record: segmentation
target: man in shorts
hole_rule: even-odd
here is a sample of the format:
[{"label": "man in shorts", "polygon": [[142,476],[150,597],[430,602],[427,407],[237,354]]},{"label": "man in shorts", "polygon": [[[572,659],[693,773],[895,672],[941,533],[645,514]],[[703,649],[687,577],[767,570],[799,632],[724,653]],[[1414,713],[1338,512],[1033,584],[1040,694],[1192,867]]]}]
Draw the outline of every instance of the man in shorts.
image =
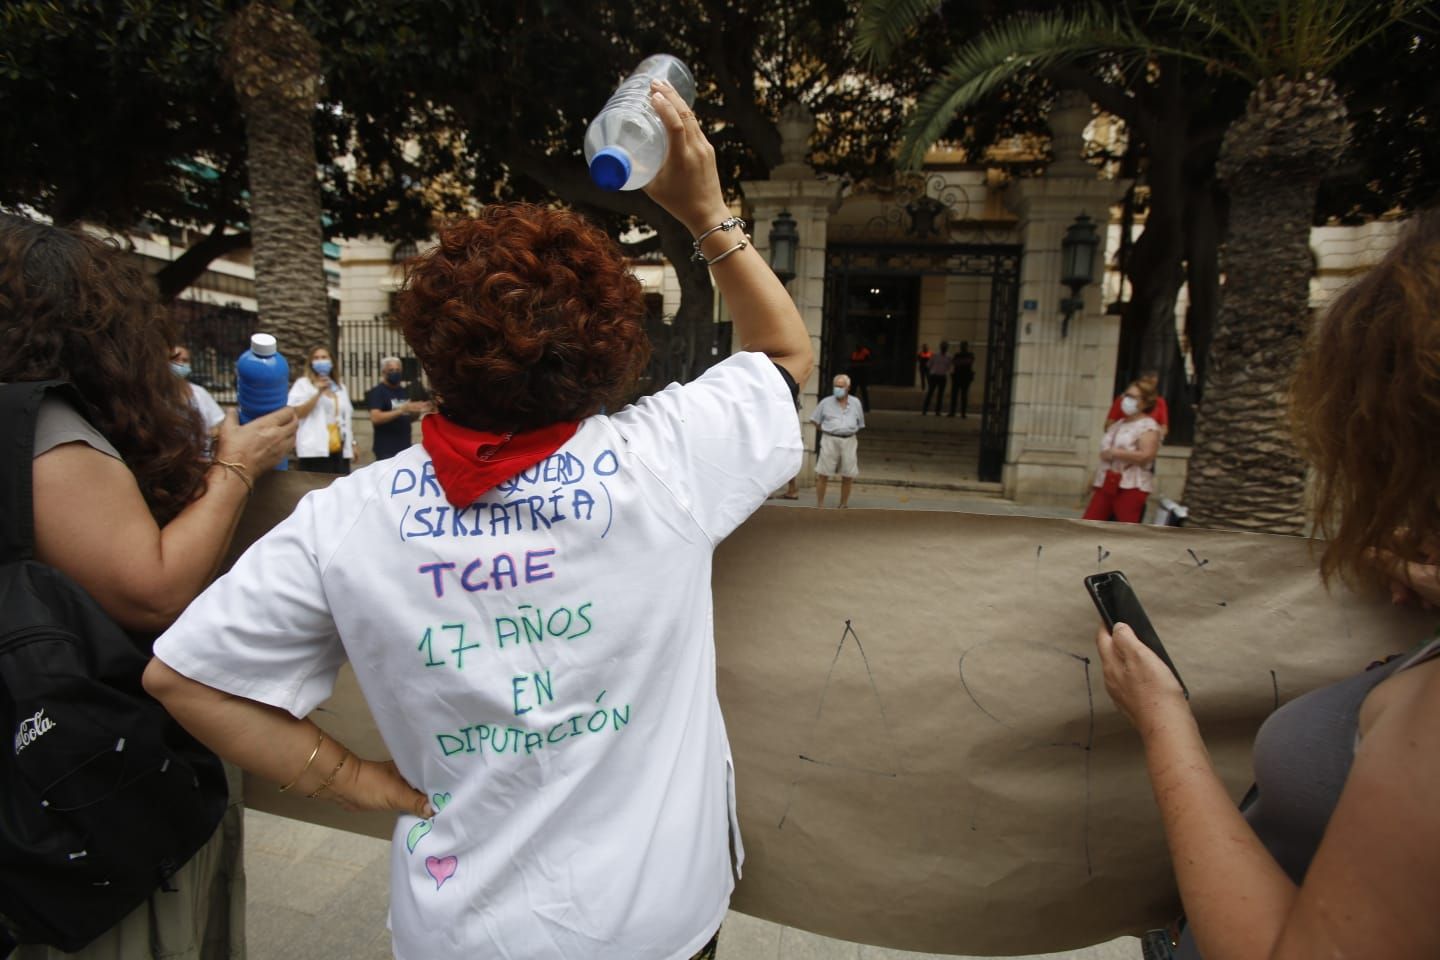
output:
[{"label": "man in shorts", "polygon": [[832,395],[822,399],[810,417],[810,422],[816,424],[821,433],[820,452],[816,470],[816,495],[818,507],[823,507],[828,479],[833,476],[841,478],[840,508],[847,508],[854,479],[858,475],[857,440],[856,433],[865,427],[864,414],[860,400],[850,395],[851,379],[842,373],[834,378]]}]

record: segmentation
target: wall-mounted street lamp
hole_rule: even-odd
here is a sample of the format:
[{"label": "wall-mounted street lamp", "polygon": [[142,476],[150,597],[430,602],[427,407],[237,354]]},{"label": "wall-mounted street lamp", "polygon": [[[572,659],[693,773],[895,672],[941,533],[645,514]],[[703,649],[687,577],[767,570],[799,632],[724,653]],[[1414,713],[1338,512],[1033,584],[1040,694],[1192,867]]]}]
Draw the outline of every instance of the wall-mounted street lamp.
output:
[{"label": "wall-mounted street lamp", "polygon": [[769,235],[770,261],[773,270],[782,283],[787,283],[796,276],[796,262],[799,237],[796,220],[786,211],[782,211],[773,222]]},{"label": "wall-mounted street lamp", "polygon": [[1070,289],[1070,297],[1062,300],[1060,306],[1062,313],[1062,337],[1068,336],[1068,325],[1072,316],[1083,309],[1084,303],[1080,293],[1084,287],[1094,282],[1094,263],[1099,241],[1095,225],[1088,215],[1081,213],[1067,230],[1062,242],[1062,261],[1061,282]]}]

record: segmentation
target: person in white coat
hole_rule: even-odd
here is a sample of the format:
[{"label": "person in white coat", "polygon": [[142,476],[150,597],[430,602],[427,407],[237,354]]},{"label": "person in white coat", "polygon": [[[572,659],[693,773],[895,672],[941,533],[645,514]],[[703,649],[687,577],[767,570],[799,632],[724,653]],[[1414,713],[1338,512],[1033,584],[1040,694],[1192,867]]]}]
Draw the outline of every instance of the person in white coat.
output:
[{"label": "person in white coat", "polygon": [[354,455],[352,402],[340,378],[329,349],[317,344],[308,351],[305,373],[291,387],[286,403],[295,409],[300,422],[296,438],[297,470],[347,475]]},{"label": "person in white coat", "polygon": [[[156,644],[145,685],[197,737],[256,775],[302,795],[354,808],[396,810],[389,918],[396,958],[503,957],[513,960],[709,960],[745,849],[735,815],[735,774],[716,690],[711,564],[713,549],[800,468],[803,450],[794,397],[814,366],[810,338],[792,300],[724,202],[712,145],[680,96],[667,86],[653,93],[668,135],[669,156],[646,193],[688,230],[734,316],[736,340],[746,346],[690,383],[625,403],[647,360],[643,290],[614,241],[572,211],[502,203],[440,230],[437,246],[411,264],[394,313],[432,388],[438,410],[421,421],[422,442],[308,495]],[[357,758],[310,719],[349,660],[394,762]]]}]

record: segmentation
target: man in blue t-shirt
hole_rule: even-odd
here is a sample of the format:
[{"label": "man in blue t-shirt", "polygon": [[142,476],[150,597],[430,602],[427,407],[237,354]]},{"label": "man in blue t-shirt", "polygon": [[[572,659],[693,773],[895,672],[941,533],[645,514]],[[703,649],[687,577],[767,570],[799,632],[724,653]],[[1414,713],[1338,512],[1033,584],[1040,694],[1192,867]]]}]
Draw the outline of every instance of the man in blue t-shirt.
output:
[{"label": "man in blue t-shirt", "polygon": [[387,357],[381,360],[382,381],[368,391],[365,398],[373,427],[375,460],[379,461],[392,457],[412,445],[411,424],[414,418],[433,411],[433,407],[428,401],[411,401],[408,386],[403,382],[402,364],[398,357]]}]

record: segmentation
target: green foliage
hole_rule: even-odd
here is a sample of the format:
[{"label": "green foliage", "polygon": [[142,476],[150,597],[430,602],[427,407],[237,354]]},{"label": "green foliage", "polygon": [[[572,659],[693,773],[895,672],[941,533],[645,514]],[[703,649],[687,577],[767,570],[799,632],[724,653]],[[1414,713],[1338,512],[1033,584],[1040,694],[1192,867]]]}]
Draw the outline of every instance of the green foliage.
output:
[{"label": "green foliage", "polygon": [[[693,64],[700,84],[699,112],[714,136],[728,188],[779,163],[778,113],[788,99],[803,100],[818,116],[817,160],[824,171],[856,180],[887,167],[907,102],[925,73],[913,67],[938,62],[941,49],[873,76],[855,74],[850,52],[854,12],[847,0],[695,0],[686,4],[525,0],[503,5],[481,0],[293,0],[292,10],[321,46],[325,79],[316,125],[327,221],[332,234],[378,233],[394,239],[428,234],[433,216],[459,213],[465,199],[565,199],[604,213],[616,230],[637,216],[636,197],[600,197],[588,190],[580,150],[586,124],[621,76],[647,53],[668,49]],[[0,204],[28,206],[63,221],[83,217],[123,230],[145,219],[210,226],[244,224],[245,151],[239,112],[218,67],[223,25],[240,0],[16,0],[0,9],[0,109],[8,119],[0,133]],[[180,163],[198,159],[221,176],[198,181]]]},{"label": "green foliage", "polygon": [[955,114],[981,102],[1006,83],[1027,75],[1040,74],[1102,51],[1137,54],[1150,51],[1153,47],[1122,11],[1110,11],[1094,6],[1078,10],[1020,14],[999,23],[957,51],[937,81],[922,93],[904,132],[899,158],[900,165],[914,169],[920,167],[926,150],[941,137]]},{"label": "green foliage", "polygon": [[[241,218],[244,171],[230,146],[244,135],[234,105],[214,69],[216,47],[211,30],[222,12],[215,3],[161,3],[148,0],[29,0],[0,7],[0,116],[0,204],[25,205],[64,222],[84,216],[122,229],[145,217],[174,222]],[[197,159],[220,175],[201,177],[177,161]]]},{"label": "green foliage", "polygon": [[[955,47],[946,66],[920,97],[906,126],[900,153],[901,166],[918,167],[926,150],[950,128],[956,115],[975,108],[1006,85],[1025,77],[1050,75],[1059,68],[1080,62],[1091,68],[1102,57],[1113,70],[1120,57],[1120,69],[1144,59],[1161,57],[1196,62],[1212,75],[1229,74],[1251,84],[1273,76],[1329,75],[1406,19],[1425,12],[1434,22],[1433,0],[1179,0],[1134,0],[1130,3],[1054,3],[987,22],[983,30]],[[913,0],[862,0],[857,49],[878,58],[893,50],[896,37],[911,31],[924,12]],[[892,6],[901,13],[895,21],[884,20]]]},{"label": "green foliage", "polygon": [[855,51],[861,61],[873,67],[889,62],[917,27],[928,17],[936,13],[941,5],[941,0],[875,0],[861,4],[856,32]]},{"label": "green foliage", "polygon": [[1307,74],[1325,76],[1391,26],[1430,5],[1432,0],[1239,0],[1157,0],[1155,13],[1175,13],[1186,30],[1181,40],[1190,53],[1255,84],[1269,77],[1284,76],[1299,78]]}]

